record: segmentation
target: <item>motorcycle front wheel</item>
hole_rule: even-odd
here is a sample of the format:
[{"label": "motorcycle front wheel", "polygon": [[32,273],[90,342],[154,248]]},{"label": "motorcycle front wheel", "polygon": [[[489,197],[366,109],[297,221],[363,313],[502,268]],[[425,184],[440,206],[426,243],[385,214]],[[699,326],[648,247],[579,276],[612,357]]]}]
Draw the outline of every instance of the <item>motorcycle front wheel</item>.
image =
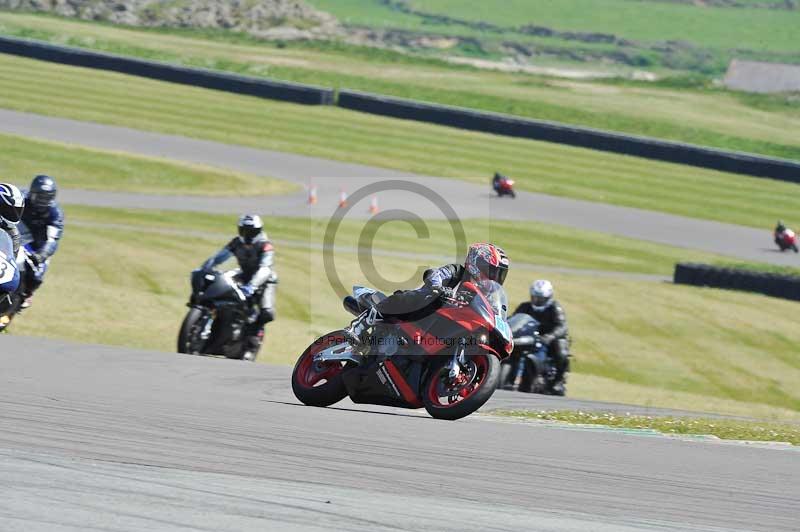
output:
[{"label": "motorcycle front wheel", "polygon": [[206,343],[200,338],[200,334],[205,324],[205,320],[210,318],[207,310],[195,307],[192,307],[187,314],[181,326],[177,343],[177,352],[184,354],[203,354],[203,349]]},{"label": "motorcycle front wheel", "polygon": [[472,414],[485,404],[497,388],[501,373],[501,362],[493,353],[481,353],[467,356],[466,363],[458,377],[450,379],[448,367],[451,357],[438,357],[431,367],[425,380],[422,399],[426,410],[433,418],[448,420],[456,420]]},{"label": "motorcycle front wheel", "polygon": [[325,349],[338,345],[346,341],[342,332],[338,331],[321,337],[311,344],[299,358],[292,373],[292,388],[295,395],[302,403],[308,406],[326,407],[334,404],[347,397],[347,392],[341,375],[346,368],[346,363],[340,362],[316,363],[313,356]]}]

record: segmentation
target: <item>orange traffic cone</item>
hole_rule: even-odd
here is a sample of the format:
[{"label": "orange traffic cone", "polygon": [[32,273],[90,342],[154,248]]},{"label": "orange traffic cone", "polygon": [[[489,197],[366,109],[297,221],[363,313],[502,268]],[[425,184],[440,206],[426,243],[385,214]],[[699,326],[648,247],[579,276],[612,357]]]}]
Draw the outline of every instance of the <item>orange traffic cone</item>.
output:
[{"label": "orange traffic cone", "polygon": [[338,204],[339,208],[343,208],[347,206],[347,193],[342,189],[340,190],[339,202]]},{"label": "orange traffic cone", "polygon": [[307,202],[309,205],[313,205],[317,203],[317,186],[310,186],[308,190],[308,198]]},{"label": "orange traffic cone", "polygon": [[369,211],[370,214],[376,214],[379,212],[378,201],[376,196],[373,196],[370,204]]}]

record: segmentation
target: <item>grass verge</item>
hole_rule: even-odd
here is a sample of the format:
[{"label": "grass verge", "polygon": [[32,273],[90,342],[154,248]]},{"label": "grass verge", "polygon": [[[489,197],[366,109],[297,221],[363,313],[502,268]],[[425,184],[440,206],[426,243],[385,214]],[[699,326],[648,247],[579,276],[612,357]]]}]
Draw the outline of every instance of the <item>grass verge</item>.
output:
[{"label": "grass verge", "polygon": [[446,176],[488,185],[489,176],[497,169],[516,177],[520,189],[758,227],[766,226],[794,211],[794,200],[800,188],[796,185],[542,142],[514,139],[356,113],[329,107],[304,107],[110,73],[0,55],[0,107],[244,145],[393,168],[422,174]]},{"label": "grass verge", "polygon": [[527,411],[497,411],[493,414],[523,419],[564,422],[572,424],[604,426],[629,429],[651,429],[666,434],[699,435],[711,435],[726,440],[764,441],[785,442],[800,446],[800,425],[782,423],[713,418],[642,416],[637,415],[574,411],[535,412]]},{"label": "grass verge", "polygon": [[142,193],[227,196],[266,195],[287,193],[296,190],[296,186],[285,181],[241,173],[236,173],[202,166],[128,154],[88,149],[70,145],[0,134],[0,175],[5,180],[25,185],[36,174],[47,173],[56,177],[61,187],[105,191]]},{"label": "grass verge", "polygon": [[90,22],[14,13],[0,13],[0,33],[137,57],[279,79],[375,92],[402,97],[562,122],[736,150],[800,159],[800,145],[792,132],[800,128],[800,108],[795,97],[752,95],[745,97],[714,87],[707,83],[676,86],[675,80],[660,85],[651,83],[562,80],[523,73],[496,72],[390,51],[331,43],[281,43],[267,42],[232,32],[194,30],[155,30],[124,28]]}]

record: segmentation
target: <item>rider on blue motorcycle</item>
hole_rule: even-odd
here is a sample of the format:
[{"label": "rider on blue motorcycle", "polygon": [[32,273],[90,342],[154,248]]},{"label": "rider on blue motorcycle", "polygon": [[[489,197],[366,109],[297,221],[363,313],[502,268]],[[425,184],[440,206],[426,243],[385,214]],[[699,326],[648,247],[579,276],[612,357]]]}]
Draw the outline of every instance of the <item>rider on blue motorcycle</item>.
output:
[{"label": "rider on blue motorcycle", "polygon": [[34,178],[26,195],[27,206],[22,217],[22,222],[29,232],[32,240],[29,246],[29,258],[37,267],[29,271],[31,276],[28,283],[28,289],[21,307],[22,309],[29,307],[34,292],[41,286],[50,263],[50,259],[56,251],[63,233],[64,225],[64,213],[56,201],[57,187],[55,180],[47,175],[39,175]]},{"label": "rider on blue motorcycle", "polygon": [[548,355],[553,360],[557,373],[550,392],[554,395],[565,395],[565,374],[569,369],[569,333],[565,313],[561,305],[554,298],[554,289],[552,283],[546,280],[537,280],[530,287],[530,301],[520,304],[513,314],[522,313],[530,315],[540,323],[541,342],[548,347]]},{"label": "rider on blue motorcycle", "polygon": [[16,257],[19,250],[19,232],[17,226],[23,214],[25,207],[25,197],[16,186],[2,183],[0,187],[0,295],[1,303],[10,304],[9,294],[15,292],[19,286],[19,271],[16,264]]}]

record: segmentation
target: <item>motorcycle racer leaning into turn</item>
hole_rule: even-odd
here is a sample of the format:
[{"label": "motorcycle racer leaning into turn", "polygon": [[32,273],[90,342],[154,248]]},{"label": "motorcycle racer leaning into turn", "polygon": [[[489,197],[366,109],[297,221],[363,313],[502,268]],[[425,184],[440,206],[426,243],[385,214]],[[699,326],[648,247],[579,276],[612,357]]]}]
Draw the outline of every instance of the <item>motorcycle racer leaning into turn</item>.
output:
[{"label": "motorcycle racer leaning into turn", "polygon": [[278,280],[274,267],[274,248],[263,228],[263,222],[258,215],[245,214],[240,217],[238,224],[238,237],[233,239],[217,253],[203,264],[202,269],[208,271],[232,257],[236,258],[240,270],[235,279],[240,283],[242,292],[248,300],[254,302],[259,312],[257,319],[246,333],[247,337],[247,350],[256,353],[260,347],[264,334],[264,326],[275,319],[275,286]]},{"label": "motorcycle racer leaning into turn", "polygon": [[19,287],[20,277],[16,262],[16,258],[20,248],[20,236],[17,225],[22,217],[25,206],[24,196],[16,186],[0,182],[0,296],[2,296],[0,303],[11,303],[8,295],[16,291]]},{"label": "motorcycle racer leaning into turn", "polygon": [[495,245],[486,243],[477,243],[470,246],[464,264],[450,264],[426,271],[423,277],[424,285],[416,290],[398,291],[357,317],[344,332],[348,341],[355,346],[362,345],[367,341],[367,332],[376,323],[386,318],[392,318],[402,321],[415,321],[433,312],[442,298],[453,298],[459,284],[466,281],[477,283],[488,280],[503,284],[509,270],[509,261],[504,251]]}]

